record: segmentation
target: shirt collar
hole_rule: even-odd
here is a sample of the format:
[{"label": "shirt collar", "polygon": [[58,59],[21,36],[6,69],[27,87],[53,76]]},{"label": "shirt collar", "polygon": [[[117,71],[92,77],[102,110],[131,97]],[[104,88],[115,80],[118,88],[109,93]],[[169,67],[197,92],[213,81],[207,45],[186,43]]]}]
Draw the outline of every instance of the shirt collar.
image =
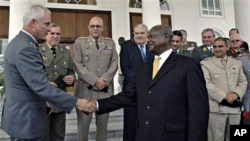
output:
[{"label": "shirt collar", "polygon": [[37,45],[38,45],[38,43],[34,36],[30,34],[30,33],[23,29],[21,31],[25,33],[32,38]]}]

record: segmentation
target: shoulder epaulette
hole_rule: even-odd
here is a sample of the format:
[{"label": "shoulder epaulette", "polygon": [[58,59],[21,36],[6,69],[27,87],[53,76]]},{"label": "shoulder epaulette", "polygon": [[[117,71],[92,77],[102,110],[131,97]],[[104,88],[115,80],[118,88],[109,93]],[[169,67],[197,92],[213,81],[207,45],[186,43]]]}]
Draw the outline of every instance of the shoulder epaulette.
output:
[{"label": "shoulder epaulette", "polygon": [[104,37],[104,39],[111,40],[113,38],[108,37]]},{"label": "shoulder epaulette", "polygon": [[212,58],[212,57],[208,57],[203,60],[206,61],[213,59]]},{"label": "shoulder epaulette", "polygon": [[87,37],[79,37],[76,39],[85,39],[89,37]]}]

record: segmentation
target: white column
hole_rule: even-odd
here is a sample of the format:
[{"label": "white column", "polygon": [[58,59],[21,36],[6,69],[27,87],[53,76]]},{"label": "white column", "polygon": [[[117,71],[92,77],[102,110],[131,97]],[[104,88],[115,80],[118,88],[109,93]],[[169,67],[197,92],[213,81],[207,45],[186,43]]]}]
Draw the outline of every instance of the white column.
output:
[{"label": "white column", "polygon": [[45,0],[10,0],[9,20],[9,41],[15,37],[22,28],[23,26],[23,16],[25,12],[29,9],[31,5],[36,4],[41,4],[39,5],[45,4]]},{"label": "white column", "polygon": [[156,25],[162,24],[161,23],[161,14],[160,9],[159,0],[142,0],[142,18],[143,24],[147,25],[149,29]]},{"label": "white column", "polygon": [[23,16],[25,12],[31,5],[31,4],[30,0],[10,0],[10,4],[9,17],[9,41],[11,41],[18,33],[22,28],[23,24]]},{"label": "white column", "polygon": [[250,46],[250,23],[249,25],[250,21],[250,14],[248,10],[246,9],[250,9],[250,1],[248,0],[234,0],[235,14],[235,20],[236,28],[238,28],[241,36],[243,40],[247,42]]}]

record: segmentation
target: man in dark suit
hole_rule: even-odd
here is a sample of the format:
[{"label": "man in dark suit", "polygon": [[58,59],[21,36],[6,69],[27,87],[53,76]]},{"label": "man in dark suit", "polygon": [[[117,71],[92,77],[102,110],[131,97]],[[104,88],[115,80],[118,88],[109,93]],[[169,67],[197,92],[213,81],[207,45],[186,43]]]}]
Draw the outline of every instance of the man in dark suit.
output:
[{"label": "man in dark suit", "polygon": [[[128,84],[127,89],[120,93],[109,98],[98,100],[97,103],[93,100],[92,107],[98,106],[98,113],[100,114],[118,109],[127,105],[134,101],[137,101],[138,118],[136,134],[136,141],[154,141],[152,140],[161,141],[207,141],[207,131],[209,110],[208,99],[208,95],[203,74],[199,63],[194,58],[178,55],[172,52],[171,45],[172,31],[167,25],[156,25],[149,32],[149,39],[148,43],[150,51],[157,55],[156,59],[160,57],[159,66],[158,68],[154,60],[139,67],[134,79]],[[154,69],[159,68],[158,74],[152,79],[153,65]]]},{"label": "man in dark suit", "polygon": [[[130,40],[129,40],[122,44],[122,46],[120,54],[120,62],[122,74],[124,75],[123,90],[125,90],[128,84],[133,78],[139,66],[154,59],[154,55],[151,53],[149,53],[148,47],[146,44],[148,36],[148,29],[146,25],[142,24],[139,24],[134,27],[134,34],[133,39],[134,37],[134,42]],[[136,102],[135,102],[124,108],[124,119],[123,140],[126,141],[134,141],[135,139],[136,126],[137,118],[137,106]],[[141,52],[144,51],[146,52]],[[145,59],[144,57],[145,54]]]},{"label": "man in dark suit", "polygon": [[201,61],[206,58],[214,56],[213,55],[213,47],[212,45],[215,38],[215,34],[213,29],[209,28],[207,28],[203,30],[201,34],[202,38],[202,43],[203,45],[198,47],[194,49],[192,53],[192,57],[193,57],[199,61]]},{"label": "man in dark suit", "polygon": [[68,113],[76,106],[80,109],[90,111],[93,109],[86,109],[86,100],[81,100],[69,95],[63,91],[51,85],[49,82],[45,72],[41,56],[39,51],[38,40],[44,40],[49,31],[50,27],[49,27],[51,20],[50,11],[45,7],[38,5],[33,5],[24,16],[23,29],[19,33],[9,44],[6,51],[4,60],[5,86],[5,97],[2,116],[2,129],[7,132],[10,136],[11,141],[42,141],[45,135],[47,126],[47,121],[46,100]]}]

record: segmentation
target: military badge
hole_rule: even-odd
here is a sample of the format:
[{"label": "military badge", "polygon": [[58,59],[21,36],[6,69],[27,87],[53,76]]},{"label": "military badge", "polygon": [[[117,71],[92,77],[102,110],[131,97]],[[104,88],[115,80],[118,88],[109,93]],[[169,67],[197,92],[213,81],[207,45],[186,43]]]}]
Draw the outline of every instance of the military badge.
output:
[{"label": "military badge", "polygon": [[206,47],[203,47],[203,50],[204,52],[208,50],[207,49]]}]

